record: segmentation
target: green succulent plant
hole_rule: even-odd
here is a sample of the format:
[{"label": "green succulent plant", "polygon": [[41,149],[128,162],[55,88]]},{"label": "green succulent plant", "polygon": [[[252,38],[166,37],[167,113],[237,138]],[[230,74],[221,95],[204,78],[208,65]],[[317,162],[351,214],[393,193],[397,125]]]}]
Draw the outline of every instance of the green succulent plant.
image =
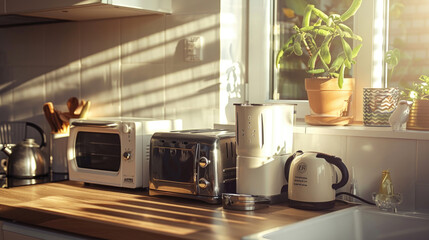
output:
[{"label": "green succulent plant", "polygon": [[[343,23],[348,19],[354,15],[360,7],[362,0],[353,0],[352,4],[342,15],[336,14],[327,15],[321,10],[310,4],[306,6],[304,13],[301,28],[295,25],[293,28],[295,32],[282,47],[277,54],[276,61],[276,67],[279,67],[282,58],[294,54],[298,56],[303,56],[303,51],[307,51],[309,58],[307,62],[307,72],[317,77],[322,77],[338,78],[338,86],[342,88],[344,78],[345,68],[351,69],[352,64],[355,64],[355,59],[362,45],[361,43],[352,49],[346,39],[354,39],[362,42],[362,38],[354,33],[351,28]],[[337,56],[333,57],[332,53],[334,49],[339,52]],[[313,13],[315,17],[316,21],[312,21]]]},{"label": "green succulent plant", "polygon": [[415,82],[413,83],[411,88],[405,88],[405,90],[401,91],[401,96],[405,99],[410,101],[419,100],[426,99],[424,100],[429,100],[429,77],[426,75],[421,75],[418,79],[422,82]]}]

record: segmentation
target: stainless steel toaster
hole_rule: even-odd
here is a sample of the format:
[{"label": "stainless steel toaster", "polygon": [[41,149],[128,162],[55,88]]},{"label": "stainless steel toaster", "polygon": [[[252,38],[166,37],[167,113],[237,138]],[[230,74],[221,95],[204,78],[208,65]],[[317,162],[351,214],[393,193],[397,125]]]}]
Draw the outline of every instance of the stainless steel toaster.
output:
[{"label": "stainless steel toaster", "polygon": [[212,204],[221,203],[222,197],[222,193],[236,193],[236,143],[235,132],[216,129],[198,129],[196,130],[189,130],[166,132],[159,132],[152,135],[150,149],[149,180],[149,195],[165,195],[195,199],[201,200]]}]

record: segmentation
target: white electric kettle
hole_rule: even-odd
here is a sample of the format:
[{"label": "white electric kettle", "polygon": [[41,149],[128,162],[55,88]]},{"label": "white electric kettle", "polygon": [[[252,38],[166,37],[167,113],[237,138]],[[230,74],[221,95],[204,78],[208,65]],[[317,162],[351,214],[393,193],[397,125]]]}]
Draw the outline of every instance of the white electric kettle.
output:
[{"label": "white electric kettle", "polygon": [[[344,186],[348,181],[349,176],[348,171],[345,165],[339,157],[317,152],[309,152],[297,151],[287,159],[284,170],[286,178],[288,182],[288,192],[289,206],[297,208],[313,210],[319,210],[331,208],[335,206],[335,190]],[[337,175],[334,166],[335,166],[341,171],[341,180],[337,183]]]}]

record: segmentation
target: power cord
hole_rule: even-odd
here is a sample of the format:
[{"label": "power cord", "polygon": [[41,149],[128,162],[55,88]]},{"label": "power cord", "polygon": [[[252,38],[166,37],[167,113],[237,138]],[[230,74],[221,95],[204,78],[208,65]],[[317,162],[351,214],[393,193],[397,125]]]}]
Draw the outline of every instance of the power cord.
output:
[{"label": "power cord", "polygon": [[371,205],[375,205],[375,203],[368,201],[360,197],[355,195],[348,192],[340,192],[336,194],[336,198],[337,197],[341,195],[346,195],[357,199],[367,204]]}]

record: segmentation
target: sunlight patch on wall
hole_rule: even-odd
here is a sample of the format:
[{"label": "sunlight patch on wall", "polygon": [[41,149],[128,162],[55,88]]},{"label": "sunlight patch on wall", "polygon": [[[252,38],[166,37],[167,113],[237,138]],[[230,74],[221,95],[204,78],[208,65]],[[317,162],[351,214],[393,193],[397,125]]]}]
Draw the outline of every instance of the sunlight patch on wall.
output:
[{"label": "sunlight patch on wall", "polygon": [[120,57],[120,50],[119,46],[114,46],[110,48],[93,54],[82,58],[82,67],[91,67],[102,66],[118,60]]}]

